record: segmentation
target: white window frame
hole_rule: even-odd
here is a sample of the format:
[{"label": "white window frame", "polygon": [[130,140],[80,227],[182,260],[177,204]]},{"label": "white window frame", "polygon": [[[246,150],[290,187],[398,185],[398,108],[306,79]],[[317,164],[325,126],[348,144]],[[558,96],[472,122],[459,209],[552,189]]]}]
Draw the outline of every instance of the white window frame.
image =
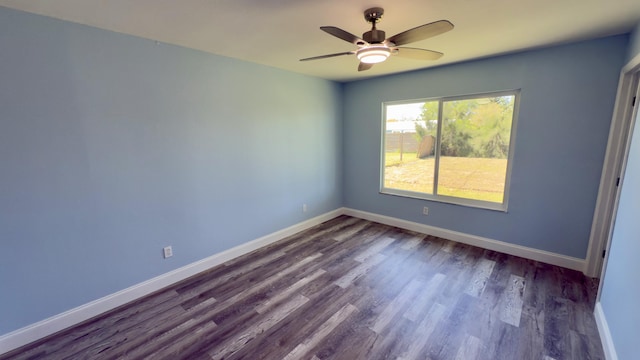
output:
[{"label": "white window frame", "polygon": [[[382,102],[382,121],[380,165],[380,193],[390,195],[440,202],[478,208],[507,212],[509,199],[511,176],[513,165],[519,108],[520,96],[520,89],[481,93],[457,96],[453,96]],[[514,96],[514,105],[510,136],[509,151],[507,158],[507,167],[505,177],[505,182],[503,202],[499,203],[488,201],[463,198],[436,194],[438,178],[440,154],[440,142],[443,120],[442,122],[443,103],[449,101],[464,100],[480,98],[500,97],[501,96]],[[387,106],[427,102],[432,102],[439,101],[438,114],[437,137],[435,143],[435,154],[434,183],[433,194],[389,188],[384,187],[385,161],[386,142]]]}]

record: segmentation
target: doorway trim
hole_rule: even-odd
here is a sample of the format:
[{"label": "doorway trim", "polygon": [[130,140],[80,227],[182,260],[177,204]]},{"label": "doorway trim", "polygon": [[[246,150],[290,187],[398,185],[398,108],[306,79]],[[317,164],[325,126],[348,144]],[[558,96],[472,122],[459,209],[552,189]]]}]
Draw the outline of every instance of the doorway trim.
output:
[{"label": "doorway trim", "polygon": [[628,147],[631,135],[630,130],[633,123],[634,108],[632,102],[639,86],[640,70],[640,54],[638,54],[625,65],[621,71],[603,167],[592,225],[584,272],[587,276],[596,277],[603,275],[604,267],[607,258],[612,230],[618,199],[618,179],[622,177],[623,165],[628,155]]}]

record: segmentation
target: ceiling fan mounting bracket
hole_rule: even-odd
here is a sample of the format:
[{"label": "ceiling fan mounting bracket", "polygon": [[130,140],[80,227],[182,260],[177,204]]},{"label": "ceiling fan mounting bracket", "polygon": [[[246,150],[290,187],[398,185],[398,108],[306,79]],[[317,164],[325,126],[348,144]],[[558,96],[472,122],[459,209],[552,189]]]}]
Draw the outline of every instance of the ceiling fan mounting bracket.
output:
[{"label": "ceiling fan mounting bracket", "polygon": [[384,13],[384,9],[380,7],[374,7],[368,9],[364,11],[364,17],[367,22],[372,23],[375,27],[375,25],[382,17]]}]

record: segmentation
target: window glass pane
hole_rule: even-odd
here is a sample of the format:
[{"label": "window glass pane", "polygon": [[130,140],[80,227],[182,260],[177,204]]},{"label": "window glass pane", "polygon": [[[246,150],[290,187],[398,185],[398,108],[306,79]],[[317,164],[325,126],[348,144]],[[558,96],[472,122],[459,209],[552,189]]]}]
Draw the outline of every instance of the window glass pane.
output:
[{"label": "window glass pane", "polygon": [[438,111],[439,101],[386,105],[385,110],[385,137],[383,187],[385,188],[433,194],[435,161],[434,155],[437,133]]},{"label": "window glass pane", "polygon": [[504,195],[515,95],[446,101],[443,102],[440,156],[437,194],[498,203],[502,203]]}]

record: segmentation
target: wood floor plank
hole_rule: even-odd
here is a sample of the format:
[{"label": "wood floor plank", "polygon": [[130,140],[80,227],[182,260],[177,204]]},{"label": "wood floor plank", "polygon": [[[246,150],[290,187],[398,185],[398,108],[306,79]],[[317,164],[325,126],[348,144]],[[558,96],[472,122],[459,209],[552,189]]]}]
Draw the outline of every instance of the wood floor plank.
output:
[{"label": "wood floor plank", "polygon": [[398,246],[385,252],[385,259],[377,266],[372,268],[364,279],[366,285],[372,288],[382,298],[386,298],[389,302],[413,279],[426,282],[430,273],[427,264],[419,259],[420,255],[418,252],[409,252],[402,250],[400,246]]},{"label": "wood floor plank", "polygon": [[573,317],[571,314],[572,310],[572,302],[568,299],[552,295],[547,295],[547,301],[545,305],[544,344],[545,355],[555,358],[563,358],[568,349],[566,348],[565,337],[571,330],[571,324],[570,322]]},{"label": "wood floor plank", "polygon": [[360,219],[344,216],[340,216],[318,225],[317,226],[292,235],[275,243],[271,244],[264,248],[259,249],[252,254],[238,258],[230,260],[229,263],[245,260],[251,261],[255,254],[259,257],[268,252],[280,251],[287,253],[292,250],[297,249],[303,244],[310,245],[325,239],[333,239],[333,235],[338,235],[342,233],[353,224],[363,222],[368,225],[372,225]]},{"label": "wood floor plank", "polygon": [[453,253],[456,243],[452,241],[446,241],[442,249],[445,252],[449,253]]},{"label": "wood floor plank", "polygon": [[[289,353],[297,346],[309,337],[324,323],[343,307],[350,303],[358,295],[329,283],[327,287],[320,292],[314,294],[304,306],[299,309],[299,313],[283,320],[282,327],[257,340],[255,347],[256,351],[246,351],[238,354],[234,359],[252,358],[261,359],[281,359]],[[327,301],[328,297],[332,301]]]},{"label": "wood floor plank", "polygon": [[511,276],[502,301],[502,308],[500,314],[500,319],[504,322],[512,325],[518,327],[520,323],[520,319],[523,305],[523,296],[525,288],[525,282],[522,277],[511,275]]},{"label": "wood floor plank", "polygon": [[367,227],[369,227],[371,224],[365,221],[361,221],[340,234],[334,236],[333,239],[337,241],[342,241],[346,239],[348,239],[353,236]]},{"label": "wood floor plank", "polygon": [[429,280],[423,288],[420,293],[414,301],[409,305],[408,309],[404,312],[403,316],[411,321],[415,322],[419,321],[420,314],[424,311],[426,307],[432,305],[432,299],[434,299],[436,292],[442,283],[446,278],[446,276],[442,274],[438,273]]},{"label": "wood floor plank", "polygon": [[232,296],[221,299],[220,307],[226,307],[231,306],[252,295],[258,293],[271,286],[275,283],[289,276],[323,255],[322,253],[317,253],[301,260],[279,272],[265,280],[246,288],[241,291],[236,293]]},{"label": "wood floor plank", "polygon": [[479,338],[469,335],[468,335],[465,340],[463,344],[461,345],[459,350],[456,356],[455,360],[475,360],[480,358],[483,345]]},{"label": "wood floor plank", "polygon": [[236,266],[230,269],[225,267],[225,271],[213,277],[203,277],[203,279],[187,283],[176,289],[176,292],[186,297],[199,294],[216,287],[220,284],[231,281],[239,276],[256,270],[287,254],[281,251],[277,251],[256,259],[255,261],[249,262],[243,266]]},{"label": "wood floor plank", "polygon": [[401,247],[405,250],[413,250],[420,246],[424,240],[425,239],[425,235],[416,234],[407,240],[404,241]]},{"label": "wood floor plank", "polygon": [[521,319],[520,326],[524,331],[523,335],[519,337],[518,350],[518,356],[523,358],[528,356],[532,358],[543,358],[545,352],[544,349],[544,308],[535,313],[523,313]]},{"label": "wood floor plank", "polygon": [[372,268],[381,263],[381,262],[387,257],[381,254],[376,254],[365,262],[361,264],[338,279],[334,283],[344,289],[348,287],[356,280],[361,277],[366,273]]},{"label": "wood floor plank", "polygon": [[479,297],[484,290],[487,281],[492,273],[495,262],[491,260],[485,259],[481,259],[477,265],[475,272],[468,285],[464,292],[472,296]]},{"label": "wood floor plank", "polygon": [[[138,347],[130,351],[123,351],[120,357],[125,357],[133,359],[138,359],[142,358],[146,355],[148,355],[149,349],[158,348],[162,348],[167,342],[175,340],[178,336],[186,331],[194,328],[197,320],[192,318],[178,325],[147,341],[144,347]],[[214,322],[213,325],[217,325]]]},{"label": "wood floor plank", "polygon": [[[510,360],[518,358],[519,348],[519,341],[522,335],[521,328],[517,328],[501,321],[497,321],[492,328],[490,336],[489,335],[485,341],[487,345],[488,360]],[[526,354],[526,358],[533,358],[534,354]]]},{"label": "wood floor plank", "polygon": [[71,328],[0,356],[0,360],[117,359],[280,359],[284,358],[357,360],[396,359],[480,359],[484,360],[543,359],[604,359],[593,311],[598,282],[574,271],[347,216],[340,216],[237,258]]},{"label": "wood floor plank", "polygon": [[[58,354],[68,353],[70,358],[90,358],[99,357],[105,359],[110,358],[114,352],[124,352],[140,343],[145,342],[149,339],[153,338],[156,334],[164,332],[179,323],[178,319],[186,313],[195,313],[186,311],[177,305],[178,296],[174,296],[172,301],[168,301],[153,309],[140,313],[146,315],[144,318],[136,316],[126,320],[122,319],[118,325],[113,327],[105,328],[112,332],[108,334],[93,334],[71,344],[65,348],[64,352]],[[214,298],[204,304],[215,302]],[[96,342],[96,338],[102,340]]]},{"label": "wood floor plank", "polygon": [[284,358],[284,360],[296,360],[301,359],[308,354],[308,352],[316,346],[330,333],[353,313],[358,310],[356,307],[350,304],[348,304],[343,307],[324,323],[308,338],[297,346],[288,354]]},{"label": "wood floor plank", "polygon": [[118,332],[124,332],[131,326],[162,313],[175,304],[171,302],[178,295],[173,291],[166,291],[149,296],[143,301],[134,302],[131,306],[114,310],[104,315],[83,323],[67,331],[64,337],[54,342],[43,342],[30,345],[11,359],[22,360],[34,358],[44,358],[51,355],[64,356],[60,354],[73,354],[89,346],[98,339],[105,339]]},{"label": "wood floor plank", "polygon": [[178,307],[174,307],[156,317],[152,317],[142,322],[136,324],[129,328],[126,332],[116,333],[104,340],[95,342],[89,347],[82,349],[82,355],[75,353],[68,356],[74,358],[84,358],[88,359],[101,357],[105,358],[109,356],[110,351],[114,351],[128,345],[129,340],[136,341],[143,341],[152,337],[154,333],[158,332],[161,326],[171,319],[180,317],[185,311]]},{"label": "wood floor plank", "polygon": [[401,290],[397,297],[392,300],[378,317],[375,322],[370,328],[378,334],[381,334],[385,328],[393,319],[398,313],[406,311],[408,307],[407,305],[414,297],[418,290],[425,286],[422,282],[415,280],[411,280],[411,282]]},{"label": "wood floor plank", "polygon": [[238,351],[247,343],[254,339],[259,334],[265,331],[289,315],[299,307],[306,303],[309,299],[301,295],[298,295],[289,301],[279,306],[271,312],[266,315],[258,322],[244,332],[230,339],[221,345],[214,348],[208,352],[211,358],[211,359],[218,360],[222,359]]},{"label": "wood floor plank", "polygon": [[412,342],[410,346],[400,358],[406,360],[424,358],[424,356],[421,356],[421,352],[429,341],[432,334],[436,329],[440,327],[440,323],[445,314],[446,310],[445,306],[435,303],[429,310],[425,317],[421,320],[419,325],[416,330],[416,339]]},{"label": "wood floor plank", "polygon": [[277,295],[273,297],[256,307],[255,310],[259,313],[263,314],[270,308],[276,304],[292,296],[299,290],[304,286],[315,280],[326,273],[323,269],[317,269],[314,273],[299,280],[295,283],[288,287]]},{"label": "wood floor plank", "polygon": [[115,359],[123,357],[128,357],[134,359],[141,358],[155,348],[160,348],[165,346],[169,342],[175,342],[184,334],[203,327],[208,328],[216,326],[215,322],[209,320],[213,313],[217,312],[215,307],[216,301],[213,297],[195,306],[188,310],[184,311],[180,317],[173,317],[164,321],[159,325],[142,335],[134,336],[136,333],[128,332],[130,336],[119,346],[106,349],[101,352],[101,356],[105,359]]},{"label": "wood floor plank", "polygon": [[359,262],[363,262],[374,255],[378,254],[383,249],[395,241],[395,239],[390,237],[384,237],[371,244],[368,244],[367,248],[355,257],[355,260]]},{"label": "wood floor plank", "polygon": [[366,314],[360,309],[359,312],[351,316],[349,324],[344,324],[336,329],[332,334],[315,349],[316,356],[324,360],[336,360],[340,359],[359,360],[371,360],[370,354],[378,339],[377,335],[367,327],[361,324],[361,319],[368,318]]},{"label": "wood floor plank", "polygon": [[388,325],[385,329],[384,334],[378,334],[375,342],[371,346],[367,354],[367,358],[373,360],[396,359],[400,353],[401,354],[411,341],[415,324],[403,318],[401,318]]},{"label": "wood floor plank", "polygon": [[[167,343],[162,347],[158,348],[152,353],[144,357],[145,360],[168,360],[180,358],[184,350],[190,346],[201,341],[201,335],[211,331],[217,327],[214,321],[209,321],[195,329],[187,335],[179,338]],[[124,358],[131,359],[137,359],[141,358],[134,354],[129,354]]]},{"label": "wood floor plank", "polygon": [[448,299],[454,302],[440,303],[447,304],[445,313],[443,318],[440,322],[443,324],[432,336],[432,342],[427,343],[427,354],[432,357],[442,359],[454,359],[460,346],[466,335],[467,331],[467,324],[472,321],[472,309],[474,309],[477,299],[466,294],[462,293],[455,301]]}]

